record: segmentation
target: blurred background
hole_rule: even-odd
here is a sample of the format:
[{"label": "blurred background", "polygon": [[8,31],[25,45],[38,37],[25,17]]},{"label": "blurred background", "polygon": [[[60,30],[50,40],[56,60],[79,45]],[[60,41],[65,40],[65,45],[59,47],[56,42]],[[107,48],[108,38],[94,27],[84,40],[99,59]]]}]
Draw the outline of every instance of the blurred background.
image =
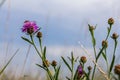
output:
[{"label": "blurred background", "polygon": [[[88,57],[81,48],[79,43],[80,41],[82,45],[84,45],[87,50],[93,55],[93,51],[92,47],[91,38],[88,28],[88,24],[90,24],[94,26],[97,25],[97,27],[95,31],[95,35],[97,42],[97,48],[98,50],[101,46],[101,42],[105,37],[107,32],[107,28],[108,26],[107,21],[110,17],[114,18],[115,22],[113,26],[112,31],[111,33],[115,32],[119,34],[120,36],[120,4],[119,6],[120,1],[118,0],[0,0],[0,68],[2,68],[9,59],[14,53],[18,48],[20,50],[19,51],[10,64],[3,74],[5,74],[12,73],[10,74],[9,74],[8,78],[14,77],[14,79],[19,78],[22,76],[27,76],[31,75],[35,78],[37,78],[33,80],[39,80],[44,78],[38,75],[45,75],[45,73],[34,64],[39,63],[40,63],[40,60],[33,47],[21,39],[21,36],[29,37],[28,36],[21,32],[21,29],[25,20],[36,21],[37,25],[42,28],[41,30],[43,33],[43,45],[47,45],[47,56],[50,61],[55,60],[57,60],[59,64],[62,64],[60,57],[61,56],[69,56],[71,51],[73,51],[75,56],[80,56],[84,55]],[[114,41],[113,40],[109,38],[108,43],[109,41],[108,55],[110,59],[113,50]],[[116,64],[120,64],[120,58],[119,60],[120,52],[120,43],[118,43],[118,45],[116,55],[117,55]],[[117,41],[120,41],[119,37]],[[93,63],[90,60],[91,64]]]}]

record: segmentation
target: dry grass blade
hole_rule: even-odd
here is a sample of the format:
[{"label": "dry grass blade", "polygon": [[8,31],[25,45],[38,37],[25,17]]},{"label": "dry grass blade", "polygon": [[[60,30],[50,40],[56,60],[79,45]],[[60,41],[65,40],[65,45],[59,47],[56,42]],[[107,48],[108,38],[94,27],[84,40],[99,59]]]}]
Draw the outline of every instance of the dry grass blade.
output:
[{"label": "dry grass blade", "polygon": [[4,66],[0,72],[0,76],[2,74],[9,64],[12,60],[19,50],[20,49],[18,49],[9,60],[5,66]]}]

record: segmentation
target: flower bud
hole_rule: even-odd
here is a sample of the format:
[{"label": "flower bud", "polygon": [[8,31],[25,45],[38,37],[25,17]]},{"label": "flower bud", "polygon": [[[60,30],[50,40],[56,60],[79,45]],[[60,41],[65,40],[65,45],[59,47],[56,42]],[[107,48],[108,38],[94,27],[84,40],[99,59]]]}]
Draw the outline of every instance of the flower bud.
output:
[{"label": "flower bud", "polygon": [[120,65],[116,65],[114,69],[115,74],[120,75]]},{"label": "flower bud", "polygon": [[86,63],[87,60],[85,56],[82,56],[80,60],[82,61],[80,62]]},{"label": "flower bud", "polygon": [[102,47],[103,47],[107,48],[108,46],[108,42],[105,40],[103,40],[102,43]]},{"label": "flower bud", "polygon": [[45,67],[49,67],[50,64],[48,60],[44,60],[46,61],[43,61],[43,66]]},{"label": "flower bud", "polygon": [[51,64],[54,68],[57,64],[57,63],[54,59]]},{"label": "flower bud", "polygon": [[37,35],[38,38],[41,38],[42,36],[42,32],[38,32]]},{"label": "flower bud", "polygon": [[112,36],[113,39],[117,39],[119,36],[117,33],[113,33]]},{"label": "flower bud", "polygon": [[108,21],[108,22],[109,25],[113,25],[114,23],[114,19],[113,18],[109,18]]},{"label": "flower bud", "polygon": [[95,30],[95,27],[94,26],[90,26],[89,24],[89,31],[91,31]]},{"label": "flower bud", "polygon": [[90,66],[88,66],[88,70],[91,71],[92,69],[92,67]]}]

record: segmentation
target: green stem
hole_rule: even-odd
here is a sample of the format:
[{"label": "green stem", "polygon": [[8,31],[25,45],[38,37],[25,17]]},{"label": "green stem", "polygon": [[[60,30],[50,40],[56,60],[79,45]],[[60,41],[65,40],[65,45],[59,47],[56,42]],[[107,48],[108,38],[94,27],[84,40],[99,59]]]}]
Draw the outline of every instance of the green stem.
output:
[{"label": "green stem", "polygon": [[41,52],[42,52],[42,41],[40,37],[39,39],[39,43]]},{"label": "green stem", "polygon": [[118,75],[118,80],[120,80],[120,75]]},{"label": "green stem", "polygon": [[40,57],[42,60],[42,57],[35,44],[33,38],[31,34],[30,36],[32,43],[32,44]]},{"label": "green stem", "polygon": [[112,25],[110,25],[110,28],[109,28],[107,36],[105,40],[107,40],[109,36],[111,31]]},{"label": "green stem", "polygon": [[113,55],[112,60],[110,65],[109,76],[110,78],[110,74],[114,65],[115,55],[117,44],[117,40],[115,38],[114,42],[115,42]]}]

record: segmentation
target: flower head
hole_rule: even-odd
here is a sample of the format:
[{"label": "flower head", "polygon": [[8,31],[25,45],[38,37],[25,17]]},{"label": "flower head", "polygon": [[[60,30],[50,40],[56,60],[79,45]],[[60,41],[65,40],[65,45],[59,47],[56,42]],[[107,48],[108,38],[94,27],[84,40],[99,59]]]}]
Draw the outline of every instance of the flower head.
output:
[{"label": "flower head", "polygon": [[79,65],[77,69],[78,74],[77,78],[80,79],[83,75],[84,74],[83,69],[81,65]]},{"label": "flower head", "polygon": [[77,71],[78,69],[78,74],[82,74],[81,75],[83,74],[83,70],[81,65],[79,65]]},{"label": "flower head", "polygon": [[39,28],[34,21],[27,21],[29,20],[25,21],[23,27],[21,29],[23,30],[21,31],[29,34],[31,34],[37,31]]}]

